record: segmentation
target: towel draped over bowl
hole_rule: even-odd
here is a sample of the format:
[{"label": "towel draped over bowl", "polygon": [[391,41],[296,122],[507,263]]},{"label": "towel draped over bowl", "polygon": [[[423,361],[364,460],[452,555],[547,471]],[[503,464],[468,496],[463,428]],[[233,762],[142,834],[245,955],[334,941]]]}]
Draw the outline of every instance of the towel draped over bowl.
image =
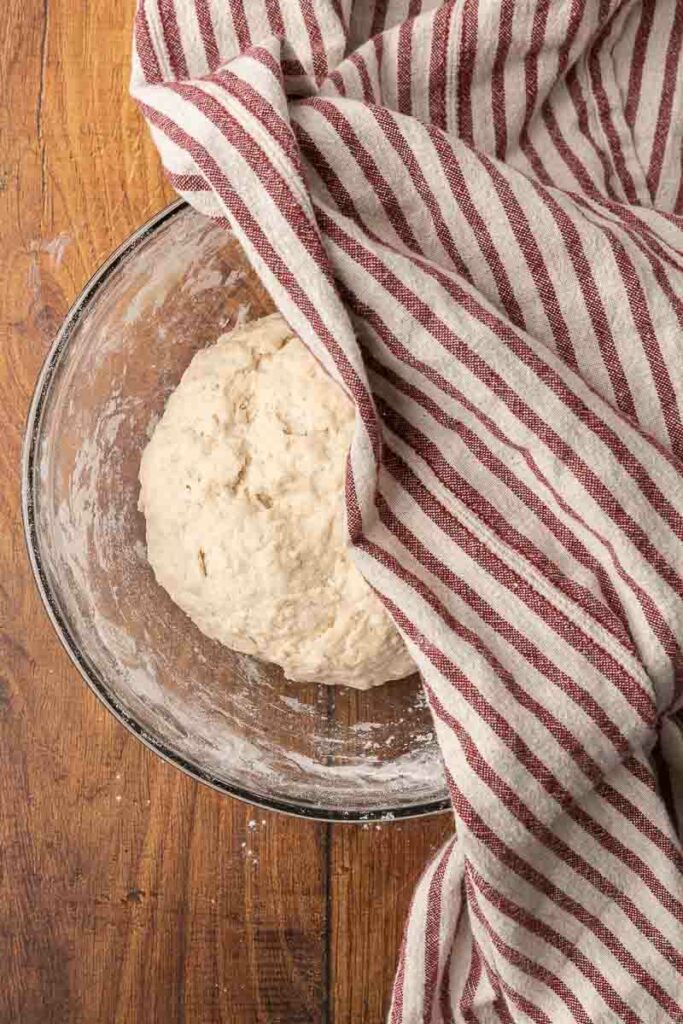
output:
[{"label": "towel draped over bowl", "polygon": [[354,401],[358,416],[346,474],[346,518],[354,559],[399,626],[421,670],[443,756],[457,832],[429,865],[414,894],[394,986],[390,1022],[658,1022],[683,1020],[683,859],[674,821],[682,790],[683,741],[676,714],[682,700],[683,582],[683,3],[668,0],[139,0],[131,90],[148,122],[172,184],[197,209],[230,225],[284,317]]}]

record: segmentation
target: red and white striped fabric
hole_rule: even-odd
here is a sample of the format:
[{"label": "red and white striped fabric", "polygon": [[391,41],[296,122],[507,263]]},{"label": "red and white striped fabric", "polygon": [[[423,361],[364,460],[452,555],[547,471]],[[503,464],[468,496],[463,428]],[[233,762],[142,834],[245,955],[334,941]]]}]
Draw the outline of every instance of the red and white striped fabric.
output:
[{"label": "red and white striped fabric", "polygon": [[361,570],[383,598],[421,668],[445,762],[458,832],[431,864],[415,892],[394,988],[390,1022],[683,1022],[683,855],[651,764],[656,743],[680,762],[683,745],[672,716],[681,701],[683,620],[683,3],[669,0],[141,0],[136,19],[133,88],[175,186],[197,209],[231,224],[281,312],[357,405],[357,423],[348,465],[346,500],[349,539]]}]

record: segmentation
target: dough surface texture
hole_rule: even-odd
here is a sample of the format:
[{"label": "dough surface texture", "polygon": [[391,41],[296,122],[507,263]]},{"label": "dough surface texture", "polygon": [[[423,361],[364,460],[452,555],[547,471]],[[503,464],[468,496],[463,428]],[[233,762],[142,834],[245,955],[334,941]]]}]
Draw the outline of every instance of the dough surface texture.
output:
[{"label": "dough surface texture", "polygon": [[196,355],[172,395],[143,455],[140,470],[140,507],[146,518],[148,559],[160,584],[204,633],[231,648],[280,665],[290,680],[326,682],[366,688],[416,671],[403,642],[379,600],[351,561],[344,539],[343,500],[346,458],[353,431],[354,413],[348,397],[328,377],[278,313],[233,331]]}]

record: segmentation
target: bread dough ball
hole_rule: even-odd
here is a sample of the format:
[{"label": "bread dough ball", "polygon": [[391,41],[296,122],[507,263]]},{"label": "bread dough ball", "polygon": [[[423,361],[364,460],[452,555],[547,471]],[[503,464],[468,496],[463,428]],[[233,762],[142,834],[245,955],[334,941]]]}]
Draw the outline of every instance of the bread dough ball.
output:
[{"label": "bread dough ball", "polygon": [[146,518],[148,558],[158,581],[204,633],[231,648],[279,664],[290,680],[343,684],[364,688],[409,675],[416,668],[386,611],[350,559],[344,540],[343,501],[346,459],[353,431],[354,412],[348,397],[325,373],[278,313],[236,330],[195,356],[168,404],[142,457],[140,507]]}]

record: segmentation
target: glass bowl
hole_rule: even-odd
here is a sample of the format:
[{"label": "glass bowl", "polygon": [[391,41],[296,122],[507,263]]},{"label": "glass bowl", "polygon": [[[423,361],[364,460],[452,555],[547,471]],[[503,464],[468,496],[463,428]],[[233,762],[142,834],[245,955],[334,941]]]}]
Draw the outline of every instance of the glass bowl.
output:
[{"label": "glass bowl", "polygon": [[285,681],[278,668],[229,650],[204,636],[157,584],[145,558],[145,521],[137,509],[139,457],[168,398],[195,352],[238,323],[267,314],[274,308],[231,233],[179,201],[151,220],[110,257],[75,303],[45,362],[31,406],[24,449],[23,511],[30,558],[44,603],[63,644],[87,683],[118,719],[154,751],[195,778],[258,805],[324,820],[363,820],[427,814],[448,806],[441,760],[417,676],[365,692]]}]

